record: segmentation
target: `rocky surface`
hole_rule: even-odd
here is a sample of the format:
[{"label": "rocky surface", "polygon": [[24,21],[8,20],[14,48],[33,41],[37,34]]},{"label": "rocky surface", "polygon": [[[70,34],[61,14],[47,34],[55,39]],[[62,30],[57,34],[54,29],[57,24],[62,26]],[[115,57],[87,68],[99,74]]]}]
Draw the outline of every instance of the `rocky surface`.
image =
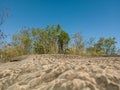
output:
[{"label": "rocky surface", "polygon": [[5,63],[0,64],[0,90],[120,90],[120,57],[83,57],[68,55],[33,55],[29,56],[23,56],[27,58],[23,58],[22,60]]}]

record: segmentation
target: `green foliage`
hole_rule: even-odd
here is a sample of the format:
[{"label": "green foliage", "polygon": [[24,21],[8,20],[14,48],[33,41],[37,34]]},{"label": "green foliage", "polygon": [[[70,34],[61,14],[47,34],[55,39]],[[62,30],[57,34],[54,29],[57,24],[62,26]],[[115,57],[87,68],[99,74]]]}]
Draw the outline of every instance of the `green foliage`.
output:
[{"label": "green foliage", "polygon": [[40,54],[44,54],[45,53],[44,48],[44,46],[40,44],[36,44],[34,49],[35,51],[35,53]]},{"label": "green foliage", "polygon": [[116,42],[117,43],[115,39],[116,38],[107,38],[105,41],[104,46],[105,52],[107,55],[111,55],[115,54],[115,48],[116,50],[115,46]]},{"label": "green foliage", "polygon": [[74,54],[73,50],[71,48],[67,48],[66,50],[65,48],[64,54]]},{"label": "green foliage", "polygon": [[73,34],[72,43],[71,45],[69,44],[70,38],[68,33],[62,29],[60,25],[59,24],[57,25],[47,26],[47,27],[43,29],[39,28],[25,28],[21,29],[21,31],[17,34],[13,35],[13,41],[9,47],[9,45],[5,46],[2,48],[0,48],[0,59],[4,59],[4,61],[9,61],[11,58],[16,57],[21,55],[30,54],[58,54],[56,53],[65,54],[69,54],[86,55],[94,56],[107,55],[113,55],[116,53],[116,49],[115,44],[117,43],[115,39],[116,38],[107,38],[101,37],[96,43],[94,38],[90,38],[87,42],[87,43],[84,41],[82,35],[79,33],[77,33]]},{"label": "green foliage", "polygon": [[[25,48],[24,49],[28,47],[27,45],[28,44],[29,46],[29,41],[32,41],[30,42],[31,44],[31,50],[29,50],[33,52],[31,53],[45,54],[56,53],[60,52],[58,53],[63,53],[63,52],[67,47],[67,45],[70,39],[68,33],[61,29],[61,27],[58,23],[58,25],[54,26],[56,25],[48,26],[44,29],[37,28],[37,29],[32,28],[30,31],[31,35],[30,33],[30,38],[28,37],[29,35],[28,36],[24,35],[21,39],[21,34],[19,35],[17,35],[17,42],[22,43]],[[19,36],[20,38],[20,39],[18,38]],[[24,34],[26,34],[25,32]],[[25,47],[26,45],[27,47]]]},{"label": "green foliage", "polygon": [[[82,36],[79,32],[74,34],[73,35],[72,41],[72,45],[71,48],[69,44],[70,38],[68,33],[62,29],[60,24],[56,25],[47,26],[47,27],[43,29],[39,28],[33,29],[35,28],[22,28],[20,32],[17,34],[13,35],[12,40],[13,38],[13,41],[10,46],[5,44],[4,43],[4,39],[6,36],[3,32],[1,28],[1,26],[5,21],[6,17],[8,17],[8,13],[7,13],[8,8],[5,8],[2,13],[0,11],[0,60],[4,59],[5,61],[17,56],[21,55],[30,54],[54,54],[58,53],[67,54],[87,55],[97,56],[102,55],[112,55],[116,54],[116,46],[114,45],[117,43],[115,39],[116,38],[106,38],[102,37],[96,42],[95,43],[94,38],[90,38],[86,45],[85,41],[84,41]],[[119,54],[120,52],[120,50],[117,51]]]},{"label": "green foliage", "polygon": [[70,40],[70,38],[68,34],[68,33],[63,30],[62,30],[60,34],[59,36],[58,34],[58,43],[59,49],[59,53],[63,53],[65,50]]},{"label": "green foliage", "polygon": [[115,38],[106,38],[106,39],[102,37],[103,38],[100,38],[96,44],[93,46],[97,48],[96,49],[97,52],[101,52],[101,54],[110,55],[114,54],[115,52],[115,42],[116,44]]},{"label": "green foliage", "polygon": [[[45,40],[46,36],[43,30],[39,29],[32,29],[31,33],[32,37],[31,35],[32,39],[32,44],[33,52],[38,53],[44,53],[44,49],[43,44],[47,43],[46,42]],[[43,38],[43,36],[44,36],[44,37]],[[42,52],[42,50],[43,50],[43,51]]]},{"label": "green foliage", "polygon": [[115,45],[117,42],[116,43],[115,38],[107,38],[105,39],[104,37],[100,37],[102,38],[98,38],[100,39],[95,43],[94,44],[92,47],[88,47],[87,50],[87,51],[89,54],[90,55],[113,55],[117,52],[115,52],[116,47],[115,49]]},{"label": "green foliage", "polygon": [[13,34],[13,39],[14,47],[16,48],[20,55],[22,55],[30,53],[31,43],[30,33],[28,29],[24,28],[19,32],[21,33],[14,35]]}]

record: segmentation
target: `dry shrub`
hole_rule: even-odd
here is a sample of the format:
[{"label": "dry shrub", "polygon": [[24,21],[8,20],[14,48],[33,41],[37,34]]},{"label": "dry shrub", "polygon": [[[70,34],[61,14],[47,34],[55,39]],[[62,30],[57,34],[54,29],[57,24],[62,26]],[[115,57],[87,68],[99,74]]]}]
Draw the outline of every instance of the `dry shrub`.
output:
[{"label": "dry shrub", "polygon": [[11,60],[12,58],[17,57],[19,56],[19,52],[14,48],[8,48],[4,50],[1,50],[0,52],[1,58],[0,56],[1,62],[6,62]]}]

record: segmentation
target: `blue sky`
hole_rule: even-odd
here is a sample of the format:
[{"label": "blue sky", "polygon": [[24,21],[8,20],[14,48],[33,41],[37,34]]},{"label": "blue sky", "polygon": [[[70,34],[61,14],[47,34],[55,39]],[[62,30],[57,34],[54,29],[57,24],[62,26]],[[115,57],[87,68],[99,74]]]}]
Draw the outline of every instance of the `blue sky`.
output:
[{"label": "blue sky", "polygon": [[[116,37],[117,42],[120,42],[120,0],[0,0],[0,6],[9,6],[10,8],[9,12],[10,16],[6,21],[2,27],[3,31],[9,35],[9,37],[18,32],[21,28],[25,26],[28,27],[32,27],[36,28],[38,27],[42,28],[46,26],[47,25],[57,24],[61,24],[63,29],[69,33],[70,35],[74,34],[72,33],[81,32],[85,40],[89,39],[90,37],[94,37],[97,39],[100,37]],[[117,46],[120,46],[120,43],[118,43]]]}]

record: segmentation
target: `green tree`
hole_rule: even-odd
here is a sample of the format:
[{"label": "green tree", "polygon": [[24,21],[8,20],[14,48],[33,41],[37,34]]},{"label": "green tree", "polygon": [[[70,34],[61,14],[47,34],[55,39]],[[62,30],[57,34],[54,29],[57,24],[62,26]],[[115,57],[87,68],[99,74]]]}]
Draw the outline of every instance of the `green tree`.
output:
[{"label": "green tree", "polygon": [[43,54],[48,52],[48,45],[49,47],[47,40],[47,33],[42,29],[38,28],[36,29],[32,29],[31,34],[32,32],[32,43],[33,51],[34,53]]},{"label": "green tree", "polygon": [[[33,29],[32,32],[32,36],[34,47],[33,47],[36,53],[49,53],[47,54],[54,53],[58,53],[61,49],[61,54],[64,48],[65,50],[65,47],[67,44],[69,40],[70,39],[68,34],[64,31],[62,30],[60,25],[59,24],[57,25],[48,26],[44,29]],[[60,46],[61,44],[61,48]]]},{"label": "green tree", "polygon": [[102,55],[103,54],[104,56],[105,52],[104,47],[105,42],[105,38],[103,37],[99,38],[99,40],[97,41],[98,42],[94,44],[94,49],[96,53],[96,55]]},{"label": "green tree", "polygon": [[107,38],[105,41],[104,45],[105,49],[104,47],[105,51],[105,53],[108,55],[114,55],[115,53],[115,48],[116,50],[115,44],[117,43],[115,39],[116,38]]},{"label": "green tree", "polygon": [[106,38],[106,39],[103,37],[102,37],[97,41],[98,42],[94,44],[94,49],[95,47],[96,53],[97,53],[101,55],[101,54],[106,55],[111,55],[115,54],[115,47],[116,49],[115,45],[117,42],[116,43],[115,38]]},{"label": "green tree", "polygon": [[21,55],[30,53],[31,43],[31,41],[29,29],[25,28],[24,28],[20,31],[21,32],[15,35],[13,35],[13,42],[15,47],[20,54]]},{"label": "green tree", "polygon": [[70,41],[70,37],[69,37],[68,33],[63,30],[59,33],[61,34],[58,36],[58,41],[59,53],[63,53],[68,45],[69,41]]},{"label": "green tree", "polygon": [[57,43],[58,41],[58,37],[60,33],[61,29],[61,27],[58,23],[58,25],[47,26],[45,30],[48,36],[49,48],[49,53],[57,53],[58,51],[58,47]]}]

